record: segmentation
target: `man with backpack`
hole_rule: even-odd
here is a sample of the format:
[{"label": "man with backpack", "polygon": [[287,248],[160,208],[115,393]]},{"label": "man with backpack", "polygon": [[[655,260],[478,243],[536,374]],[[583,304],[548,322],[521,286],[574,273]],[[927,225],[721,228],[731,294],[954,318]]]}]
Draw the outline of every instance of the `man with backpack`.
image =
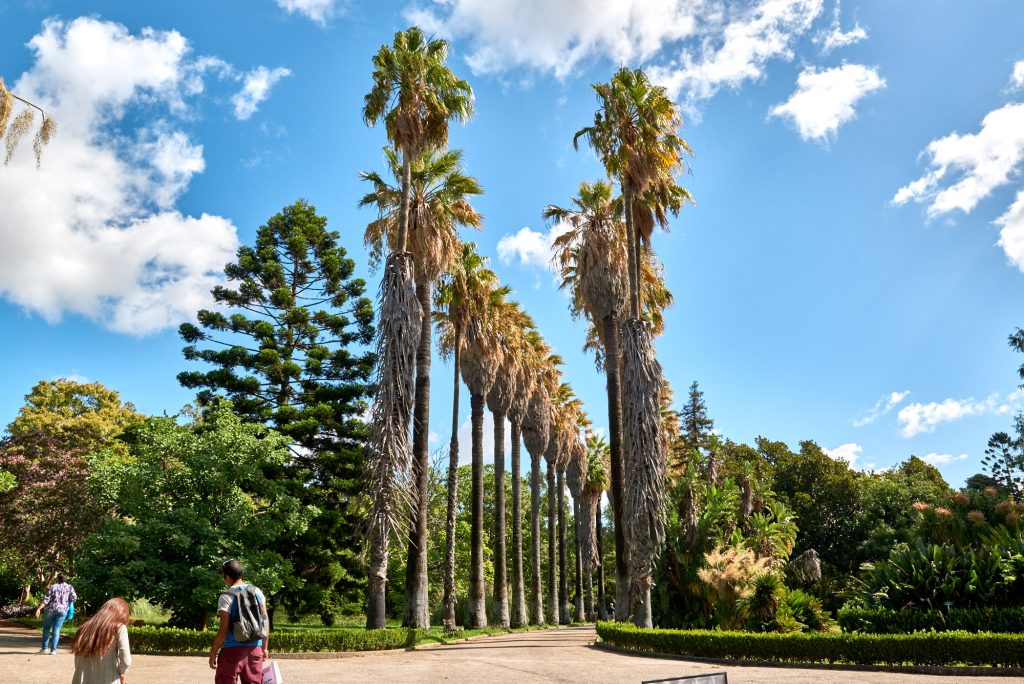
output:
[{"label": "man with backpack", "polygon": [[263,684],[263,661],[268,648],[269,620],[264,596],[260,589],[243,581],[244,568],[238,560],[229,560],[222,565],[221,572],[228,589],[221,593],[218,602],[219,629],[212,646],[209,658],[209,666],[216,671],[215,684],[221,684],[246,684]]}]

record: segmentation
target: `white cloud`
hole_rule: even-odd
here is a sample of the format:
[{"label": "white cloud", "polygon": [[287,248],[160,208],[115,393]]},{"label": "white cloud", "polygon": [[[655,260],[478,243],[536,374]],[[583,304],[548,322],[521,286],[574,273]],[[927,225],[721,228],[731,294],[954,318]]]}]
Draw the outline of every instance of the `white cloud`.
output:
[{"label": "white cloud", "polygon": [[583,59],[604,57],[617,64],[642,62],[652,57],[666,44],[695,35],[699,18],[720,11],[717,0],[620,0],[616,2],[589,2],[582,0],[436,0],[426,6],[416,6],[405,13],[407,19],[427,31],[453,38],[469,38],[469,50],[466,61],[475,74],[497,74],[520,66],[552,73],[560,79],[570,74]]},{"label": "white cloud", "polygon": [[276,4],[289,13],[298,13],[321,25],[325,25],[328,20],[343,13],[343,8],[338,0],[275,0]]},{"label": "white cloud", "polygon": [[525,266],[532,266],[556,272],[557,268],[553,262],[554,251],[553,246],[554,240],[569,229],[565,224],[557,223],[546,233],[539,232],[526,227],[521,228],[518,232],[504,235],[499,241],[497,247],[499,259],[503,264],[508,265],[518,262]]},{"label": "white cloud", "polygon": [[586,59],[605,59],[616,64],[647,64],[652,79],[668,88],[674,97],[684,92],[691,102],[710,98],[723,86],[737,87],[746,81],[761,79],[769,59],[793,59],[792,43],[809,29],[822,10],[824,0],[758,0],[741,6],[718,0],[621,0],[617,2],[588,2],[584,0],[435,0],[406,10],[405,17],[428,32],[451,38],[465,38],[470,46],[465,60],[475,74],[496,74],[523,67],[565,78]]},{"label": "white cloud", "polygon": [[[68,22],[50,20],[29,43],[35,57],[33,65],[16,82],[13,90],[41,104],[59,122],[59,132],[45,151],[41,170],[36,169],[30,145],[22,145],[0,182],[0,206],[4,206],[4,220],[0,228],[0,296],[55,323],[66,313],[82,314],[116,331],[142,335],[175,325],[209,304],[209,292],[237,247],[236,229],[227,218],[205,214],[195,217],[182,215],[174,206],[194,174],[204,171],[203,148],[159,114],[160,107],[172,114],[188,113],[184,97],[201,91],[202,72],[211,65],[189,60],[189,42],[177,32],[146,29],[132,36],[124,26],[88,17]],[[124,121],[137,105],[146,105],[150,126],[132,131]]]},{"label": "white cloud", "polygon": [[854,26],[850,31],[842,32],[840,21],[840,4],[837,0],[833,14],[833,20],[828,30],[821,33],[815,37],[814,42],[822,44],[822,53],[826,55],[830,53],[835,49],[861,42],[867,38],[867,31],[860,24],[855,22]]},{"label": "white cloud", "polygon": [[882,417],[890,412],[906,398],[911,393],[908,391],[894,391],[887,395],[880,398],[873,407],[852,422],[853,427],[862,427],[876,422]]},{"label": "white cloud", "polygon": [[1024,273],[1024,189],[1018,192],[1014,202],[1006,212],[994,222],[1000,227],[1000,238],[997,244],[1001,247],[1011,263]]},{"label": "white cloud", "polygon": [[949,454],[941,454],[933,452],[920,457],[921,460],[932,465],[945,464],[953,462],[967,460],[968,456],[966,453],[956,456]]},{"label": "white cloud", "polygon": [[[920,178],[899,189],[892,200],[894,204],[901,205],[911,200],[927,204],[927,215],[933,217],[958,209],[968,214],[982,200],[998,188],[1010,182],[1012,175],[1019,170],[1024,159],[1024,104],[1008,104],[985,115],[979,133],[961,135],[954,133],[930,143],[924,153],[929,159],[929,170]],[[942,188],[942,182],[950,171],[960,179]]]},{"label": "white cloud", "polygon": [[822,11],[823,0],[760,0],[748,10],[734,17],[719,30],[709,30],[703,38],[699,51],[684,49],[676,60],[668,65],[651,67],[651,78],[664,85],[674,97],[683,93],[690,102],[710,99],[724,86],[736,88],[745,82],[760,80],[764,75],[767,62],[773,59],[791,60],[794,56],[792,47],[797,38],[806,32]]},{"label": "white cloud", "polygon": [[855,443],[845,443],[833,449],[823,449],[826,454],[835,460],[846,462],[851,468],[855,468],[858,460],[863,451],[863,447]]},{"label": "white cloud", "polygon": [[901,434],[908,438],[921,433],[933,432],[940,424],[957,421],[968,416],[989,415],[1006,415],[1019,408],[1019,401],[1024,395],[1023,391],[1015,391],[1003,398],[997,393],[980,402],[971,398],[960,400],[948,398],[941,402],[932,402],[925,404],[917,402],[908,405],[901,409],[897,415],[898,421],[903,424]]},{"label": "white cloud", "polygon": [[798,77],[796,90],[787,101],[772,108],[769,115],[791,119],[803,139],[824,141],[835,136],[840,126],[855,118],[854,106],[860,99],[873,92],[885,87],[886,81],[878,75],[877,68],[856,64],[845,64],[842,66],[819,71],[814,67],[805,68]]},{"label": "white cloud", "polygon": [[1024,59],[1015,63],[1013,69],[1011,79],[1011,87],[1015,89],[1020,88],[1024,88]]},{"label": "white cloud", "polygon": [[245,75],[242,89],[232,97],[235,117],[239,120],[245,120],[249,118],[257,111],[258,105],[269,97],[271,88],[281,79],[292,74],[289,69],[281,67],[270,69],[264,66],[259,66],[249,72]]}]

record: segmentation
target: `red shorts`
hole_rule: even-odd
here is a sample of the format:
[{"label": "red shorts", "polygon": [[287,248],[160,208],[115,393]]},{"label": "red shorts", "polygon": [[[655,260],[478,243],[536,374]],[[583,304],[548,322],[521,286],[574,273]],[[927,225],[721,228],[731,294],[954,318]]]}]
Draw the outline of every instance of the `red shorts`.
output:
[{"label": "red shorts", "polygon": [[236,646],[221,649],[218,657],[215,684],[237,684],[240,678],[242,684],[262,684],[263,678],[262,674],[264,654],[261,646]]}]

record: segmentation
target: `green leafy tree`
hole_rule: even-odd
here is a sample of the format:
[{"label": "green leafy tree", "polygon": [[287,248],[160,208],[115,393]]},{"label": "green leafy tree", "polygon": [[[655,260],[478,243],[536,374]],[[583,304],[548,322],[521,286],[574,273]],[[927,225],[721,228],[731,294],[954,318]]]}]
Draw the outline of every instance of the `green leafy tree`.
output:
[{"label": "green leafy tree", "polygon": [[996,432],[989,440],[982,461],[983,466],[991,478],[996,482],[998,486],[1010,492],[1015,499],[1020,500],[1024,491],[1024,432],[1019,431],[1017,437],[1011,437],[1007,432]]},{"label": "green leafy tree", "polygon": [[290,459],[290,439],[256,423],[241,421],[227,401],[218,401],[183,425],[174,417],[151,418],[128,431],[129,459],[93,459],[88,483],[108,512],[99,530],[87,536],[76,572],[79,591],[85,602],[98,607],[108,596],[122,596],[129,600],[146,598],[172,611],[172,625],[199,627],[214,613],[217,595],[223,586],[218,567],[227,558],[237,558],[247,567],[247,577],[264,590],[270,601],[284,590],[300,586],[304,582],[282,550],[301,543],[318,510],[290,493],[287,484],[265,474],[277,471]]},{"label": "green leafy tree", "polygon": [[22,600],[27,599],[33,584],[45,584],[58,570],[72,570],[77,548],[83,537],[98,521],[99,510],[85,485],[88,468],[85,455],[103,449],[114,455],[124,455],[125,447],[118,437],[128,427],[143,420],[131,404],[122,402],[118,393],[98,383],[83,383],[62,378],[38,382],[25,397],[25,403],[7,429],[10,436],[0,444],[0,515],[5,522],[0,531],[8,566],[17,572],[22,582]]},{"label": "green leafy tree", "polygon": [[230,285],[215,287],[212,297],[223,308],[198,311],[198,325],[187,323],[180,327],[185,359],[202,363],[205,368],[178,374],[181,385],[198,390],[199,406],[209,406],[218,394],[225,394],[243,419],[266,424],[287,437],[293,456],[275,469],[274,477],[290,483],[292,493],[320,512],[302,539],[292,547],[279,547],[293,562],[303,582],[282,594],[283,603],[293,612],[318,614],[327,619],[340,608],[357,610],[366,573],[358,557],[361,547],[358,530],[363,514],[365,426],[363,420],[375,356],[362,347],[372,341],[372,304],[364,295],[365,281],[354,277],[355,263],[338,244],[339,233],[327,229],[327,222],[311,204],[300,200],[271,217],[257,232],[256,244],[239,248],[237,260],[224,268]]}]

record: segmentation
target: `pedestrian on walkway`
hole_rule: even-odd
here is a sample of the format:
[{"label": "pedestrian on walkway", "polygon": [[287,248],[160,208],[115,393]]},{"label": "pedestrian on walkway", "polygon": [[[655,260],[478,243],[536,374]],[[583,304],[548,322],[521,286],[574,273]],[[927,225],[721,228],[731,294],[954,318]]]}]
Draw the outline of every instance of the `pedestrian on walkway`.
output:
[{"label": "pedestrian on walkway", "polygon": [[242,684],[263,684],[263,662],[268,648],[269,634],[269,620],[265,597],[260,589],[243,581],[244,568],[238,560],[229,560],[221,566],[222,577],[228,589],[221,594],[218,601],[219,629],[210,651],[209,666],[216,671],[215,684],[236,684],[240,680]]},{"label": "pedestrian on walkway", "polygon": [[42,628],[42,639],[40,652],[55,655],[63,624],[68,617],[68,613],[72,603],[78,598],[73,586],[66,582],[66,577],[62,573],[58,573],[56,583],[49,586],[45,595],[35,612],[37,619],[45,609]]},{"label": "pedestrian on walkway", "polygon": [[96,614],[79,628],[72,642],[72,651],[75,655],[75,672],[71,684],[124,684],[126,673],[132,663],[127,626],[130,621],[130,606],[123,598],[112,598],[103,605]]}]

